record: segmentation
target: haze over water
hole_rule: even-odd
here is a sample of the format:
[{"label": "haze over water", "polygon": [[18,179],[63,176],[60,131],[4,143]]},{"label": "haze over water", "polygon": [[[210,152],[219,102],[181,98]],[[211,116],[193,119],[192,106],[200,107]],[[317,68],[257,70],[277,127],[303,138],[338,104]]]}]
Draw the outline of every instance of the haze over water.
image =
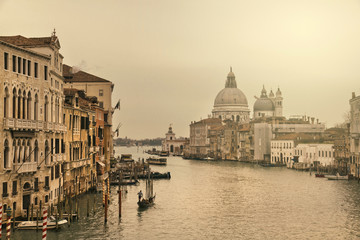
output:
[{"label": "haze over water", "polygon": [[[49,239],[291,239],[354,239],[360,237],[360,196],[358,189],[360,185],[355,181],[329,181],[325,179],[318,179],[306,172],[299,172],[282,168],[269,168],[236,162],[213,162],[185,160],[179,157],[169,157],[167,167],[151,167],[156,171],[165,172],[170,171],[172,176],[171,180],[154,180],[154,192],[156,192],[156,203],[154,207],[141,211],[137,208],[137,191],[146,189],[143,180],[139,186],[128,187],[128,193],[123,200],[123,215],[120,223],[118,219],[118,202],[117,187],[112,187],[111,200],[108,225],[104,226],[103,221],[103,209],[101,203],[102,195],[97,193],[97,214],[86,219],[86,197],[92,200],[94,195],[83,196],[80,221],[58,232],[52,231],[48,232]],[[124,153],[132,153],[136,160],[140,157],[148,157],[143,152],[146,148],[122,148],[116,148],[117,154]],[[40,239],[41,231],[30,236],[26,231],[15,231],[15,239]]]}]

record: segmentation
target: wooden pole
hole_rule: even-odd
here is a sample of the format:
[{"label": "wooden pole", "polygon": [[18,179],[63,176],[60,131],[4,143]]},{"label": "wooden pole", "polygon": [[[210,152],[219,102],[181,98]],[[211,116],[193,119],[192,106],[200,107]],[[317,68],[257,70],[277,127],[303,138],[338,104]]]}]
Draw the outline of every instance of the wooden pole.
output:
[{"label": "wooden pole", "polygon": [[31,221],[33,221],[33,204],[31,204]]},{"label": "wooden pole", "polygon": [[87,196],[87,217],[89,217],[89,198]]},{"label": "wooden pole", "polygon": [[79,218],[79,204],[77,198],[76,200],[76,218],[77,222]]},{"label": "wooden pole", "polygon": [[39,213],[39,209],[37,209],[36,214],[36,231],[38,231],[38,227]]},{"label": "wooden pole", "polygon": [[15,231],[15,209],[13,209],[13,221],[12,224],[13,222],[12,230]]},{"label": "wooden pole", "polygon": [[56,212],[56,228],[58,231],[58,209]]},{"label": "wooden pole", "polygon": [[118,202],[119,206],[119,218],[121,218],[121,189],[120,180],[121,182],[120,175],[120,170],[118,175],[119,175],[118,189],[119,199],[119,204]]},{"label": "wooden pole", "polygon": [[96,211],[96,194],[94,194],[93,208],[93,213],[95,217]]},{"label": "wooden pole", "polygon": [[108,203],[108,196],[106,193],[105,198],[105,225],[107,222],[107,217]]},{"label": "wooden pole", "polygon": [[119,218],[121,218],[121,203],[122,205],[121,200],[121,193],[120,184],[119,186]]}]

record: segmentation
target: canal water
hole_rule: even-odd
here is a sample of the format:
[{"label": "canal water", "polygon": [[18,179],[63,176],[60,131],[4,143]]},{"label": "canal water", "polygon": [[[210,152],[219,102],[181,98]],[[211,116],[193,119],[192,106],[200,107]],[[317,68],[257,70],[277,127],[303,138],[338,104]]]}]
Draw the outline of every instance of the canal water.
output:
[{"label": "canal water", "polygon": [[[89,194],[81,198],[81,209],[79,221],[65,227],[59,231],[48,231],[48,239],[160,239],[346,239],[360,239],[360,185],[355,181],[329,181],[325,179],[316,178],[308,173],[289,170],[285,168],[264,168],[260,166],[236,162],[213,162],[189,160],[185,160],[179,157],[169,157],[167,166],[153,166],[153,170],[161,172],[171,171],[172,180],[154,180],[154,192],[156,192],[156,202],[155,206],[145,210],[139,210],[137,206],[137,192],[141,190],[145,191],[145,182],[141,181],[140,185],[127,187],[128,193],[123,196],[123,205],[122,218],[118,219],[118,202],[117,187],[112,187],[111,202],[109,209],[109,221],[105,226],[101,194]],[[118,147],[115,154],[131,153],[135,159],[148,157],[143,151],[150,148],[124,147]],[[41,239],[41,231],[15,231],[12,239]],[[93,215],[93,204],[89,204],[91,211],[90,217],[86,217],[86,207],[87,197],[92,203],[96,197],[96,213]]]}]

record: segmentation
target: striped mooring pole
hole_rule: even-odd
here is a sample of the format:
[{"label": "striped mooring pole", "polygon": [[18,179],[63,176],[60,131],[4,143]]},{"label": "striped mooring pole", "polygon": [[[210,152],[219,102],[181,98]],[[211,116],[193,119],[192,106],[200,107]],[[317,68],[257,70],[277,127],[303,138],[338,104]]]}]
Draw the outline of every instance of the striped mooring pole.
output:
[{"label": "striped mooring pole", "polygon": [[105,207],[105,181],[103,178],[103,183],[102,187],[103,193],[103,204]]},{"label": "striped mooring pole", "polygon": [[6,239],[10,240],[11,234],[11,214],[9,218],[8,216],[8,219],[6,229],[7,232]]},{"label": "striped mooring pole", "polygon": [[2,219],[3,207],[1,202],[0,205],[0,240],[2,236]]},{"label": "striped mooring pole", "polygon": [[43,222],[42,235],[42,239],[45,240],[46,240],[47,236],[47,215],[48,213],[46,208],[44,208],[43,211]]}]

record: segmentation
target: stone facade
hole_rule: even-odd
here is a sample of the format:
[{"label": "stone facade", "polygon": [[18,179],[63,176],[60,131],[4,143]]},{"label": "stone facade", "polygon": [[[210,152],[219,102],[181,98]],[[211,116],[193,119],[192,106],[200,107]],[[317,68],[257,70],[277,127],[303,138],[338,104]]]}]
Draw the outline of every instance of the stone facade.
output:
[{"label": "stone facade", "polygon": [[65,127],[63,123],[63,104],[64,98],[63,91],[62,62],[63,56],[59,53],[60,47],[59,41],[54,32],[51,37],[37,38],[27,38],[20,36],[0,37],[0,82],[2,86],[0,90],[1,104],[0,118],[4,120],[0,122],[0,135],[2,143],[0,147],[1,156],[0,177],[1,184],[0,189],[2,203],[16,212],[15,216],[25,215],[30,206],[33,205],[35,209],[39,208],[40,203],[50,205],[57,203],[63,192],[63,163],[66,158],[63,150]]},{"label": "stone facade", "polygon": [[185,153],[184,154],[185,157],[192,158],[205,158],[209,156],[210,152],[210,143],[209,132],[213,127],[217,127],[222,126],[222,122],[221,119],[217,118],[209,118],[196,122],[192,122],[190,125],[190,136],[189,151]]},{"label": "stone facade", "polygon": [[83,71],[77,71],[67,65],[63,65],[64,69],[63,73],[65,80],[65,86],[68,88],[73,88],[85,91],[86,95],[91,96],[96,96],[100,107],[104,109],[104,121],[106,122],[104,132],[105,139],[103,145],[104,143],[104,155],[105,159],[106,171],[110,171],[110,160],[114,159],[113,139],[112,124],[112,117],[114,110],[112,106],[112,98],[111,98],[114,85],[113,83],[107,80],[93,75]]},{"label": "stone facade", "polygon": [[298,144],[295,149],[295,156],[297,156],[300,163],[304,163],[313,164],[316,162],[322,165],[322,166],[326,166],[333,165],[334,163],[335,158],[334,157],[334,153],[333,144]]},{"label": "stone facade", "polygon": [[162,143],[162,151],[165,151],[172,155],[183,155],[184,147],[187,144],[188,140],[183,138],[177,139],[174,132],[173,131],[171,126],[170,125],[168,132],[165,134],[166,136],[165,140]]},{"label": "stone facade", "polygon": [[350,144],[350,163],[353,164],[354,171],[354,175],[358,177],[360,176],[359,172],[360,160],[360,96],[356,96],[355,93],[352,93],[352,97],[349,102],[350,102],[350,140],[349,138]]}]

